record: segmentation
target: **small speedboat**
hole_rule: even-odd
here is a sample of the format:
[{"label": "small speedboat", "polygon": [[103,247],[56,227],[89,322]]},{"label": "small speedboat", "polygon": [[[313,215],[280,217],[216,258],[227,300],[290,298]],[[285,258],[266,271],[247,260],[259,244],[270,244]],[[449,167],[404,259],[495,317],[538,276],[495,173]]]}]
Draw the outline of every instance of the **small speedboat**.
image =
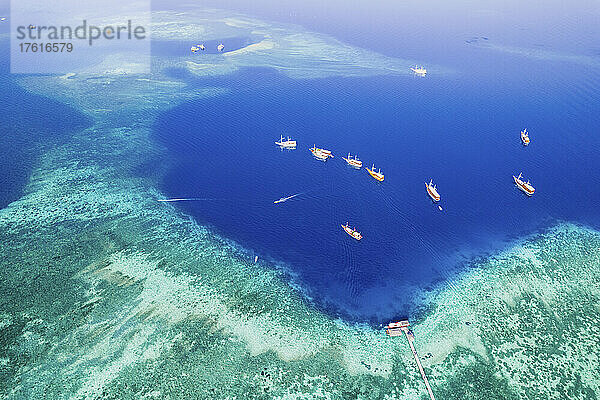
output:
[{"label": "small speedboat", "polygon": [[524,130],[520,132],[520,134],[523,145],[527,146],[531,143],[530,142],[529,134],[526,129],[524,129]]},{"label": "small speedboat", "polygon": [[535,190],[535,189],[528,180],[526,182],[522,177],[522,173],[520,173],[516,178],[513,174],[513,177],[514,181],[517,187],[522,191],[528,196],[532,196],[534,194]]},{"label": "small speedboat", "polygon": [[341,225],[345,232],[352,237],[357,240],[361,240],[362,238],[362,236],[360,232],[359,232],[354,228],[350,228],[347,222],[345,225]]},{"label": "small speedboat", "polygon": [[334,157],[331,152],[331,151],[320,148],[316,148],[316,145],[313,145],[313,148],[309,148],[315,158],[324,161],[331,157],[332,158]]},{"label": "small speedboat", "polygon": [[222,43],[218,45],[217,48],[218,51],[221,52],[223,51],[225,46]]},{"label": "small speedboat", "polygon": [[289,136],[286,140],[281,134],[280,139],[280,140],[274,143],[282,148],[291,149],[295,149],[297,144],[295,140],[292,140]]},{"label": "small speedboat", "polygon": [[197,46],[200,50],[204,51],[205,49],[205,48],[204,44],[201,44]]},{"label": "small speedboat", "polygon": [[414,69],[413,67],[409,68],[416,74],[421,76],[425,76],[427,74],[427,70],[423,67],[418,67],[420,66],[415,65]]},{"label": "small speedboat", "polygon": [[192,46],[191,49],[192,52],[194,53],[200,50],[200,48],[195,46]]},{"label": "small speedboat", "polygon": [[425,183],[427,192],[432,199],[436,202],[440,201],[440,197],[441,198],[438,192],[437,191],[436,185],[433,184],[431,179],[429,183]]},{"label": "small speedboat", "polygon": [[299,193],[286,197],[283,197],[279,199],[274,201],[273,203],[276,204],[281,203],[298,196],[301,194]]},{"label": "small speedboat", "polygon": [[347,163],[349,165],[355,168],[360,169],[362,166],[363,162],[356,157],[358,156],[354,156],[353,159],[349,152],[347,158],[346,157],[342,157]]},{"label": "small speedboat", "polygon": [[371,169],[370,169],[367,167],[365,168],[371,176],[375,179],[380,182],[384,181],[384,174],[382,174],[380,169],[377,170],[379,171],[375,171],[374,164],[373,164]]}]

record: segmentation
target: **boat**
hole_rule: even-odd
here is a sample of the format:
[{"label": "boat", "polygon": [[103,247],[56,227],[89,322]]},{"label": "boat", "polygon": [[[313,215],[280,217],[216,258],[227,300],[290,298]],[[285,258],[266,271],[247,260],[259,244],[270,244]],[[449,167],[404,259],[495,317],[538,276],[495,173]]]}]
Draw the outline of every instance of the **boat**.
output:
[{"label": "boat", "polygon": [[201,44],[197,46],[200,50],[204,51],[205,49],[205,48],[204,44]]},{"label": "boat", "polygon": [[531,143],[530,142],[529,134],[526,129],[524,129],[520,134],[523,145],[527,146]]},{"label": "boat", "polygon": [[380,182],[384,181],[384,174],[382,174],[380,169],[376,172],[373,164],[371,169],[370,169],[367,167],[365,168],[371,176],[375,179]]},{"label": "boat", "polygon": [[440,197],[441,198],[438,192],[435,184],[434,186],[431,179],[429,183],[425,183],[427,192],[429,195],[435,202],[440,201]]},{"label": "boat", "polygon": [[195,46],[192,46],[191,49],[191,51],[195,53],[196,52],[199,50],[200,50],[200,48]]},{"label": "boat", "polygon": [[342,157],[347,163],[349,165],[355,168],[359,169],[361,168],[363,163],[355,155],[353,159],[349,152],[347,158],[346,157]]},{"label": "boat", "polygon": [[341,225],[345,232],[352,237],[357,240],[361,240],[362,238],[362,236],[360,232],[359,232],[354,228],[350,228],[347,222],[345,225]]},{"label": "boat", "polygon": [[284,202],[292,198],[299,196],[302,193],[298,193],[287,197],[283,197],[279,199],[274,201],[274,204],[276,204]]},{"label": "boat", "polygon": [[222,43],[218,45],[217,48],[218,51],[221,52],[224,50],[224,46]]},{"label": "boat", "polygon": [[297,144],[295,140],[291,140],[289,136],[286,140],[281,134],[280,139],[280,140],[274,143],[282,148],[293,149],[295,149]]},{"label": "boat", "polygon": [[331,152],[331,151],[324,149],[320,148],[316,148],[316,145],[313,145],[313,148],[309,148],[315,158],[324,161],[331,157],[332,158],[334,157]]},{"label": "boat", "polygon": [[526,194],[526,195],[531,196],[535,193],[535,189],[528,180],[526,182],[522,177],[522,173],[520,173],[516,178],[513,174],[513,177],[514,181],[518,188]]},{"label": "boat", "polygon": [[414,69],[413,67],[409,68],[416,74],[421,76],[425,76],[427,74],[427,70],[423,67],[418,67],[420,66],[415,65]]},{"label": "boat", "polygon": [[410,325],[408,320],[405,320],[407,319],[396,322],[392,322],[385,326],[385,330],[387,335],[392,336],[400,336],[402,335],[404,331],[408,331]]}]

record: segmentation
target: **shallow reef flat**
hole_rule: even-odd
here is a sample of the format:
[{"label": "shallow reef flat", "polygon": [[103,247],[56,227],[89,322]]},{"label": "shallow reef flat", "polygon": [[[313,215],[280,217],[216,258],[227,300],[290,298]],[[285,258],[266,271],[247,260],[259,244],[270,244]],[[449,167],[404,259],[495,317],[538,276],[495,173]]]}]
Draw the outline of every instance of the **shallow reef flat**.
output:
[{"label": "shallow reef flat", "polygon": [[[141,76],[96,68],[61,77],[39,76],[22,78],[19,82],[26,89],[70,104],[94,120],[90,128],[72,133],[64,142],[42,152],[22,198],[0,211],[0,300],[0,397],[11,399],[37,398],[60,399],[174,399],[422,399],[426,393],[404,338],[389,339],[380,329],[336,320],[318,310],[278,264],[254,263],[250,252],[191,220],[170,204],[155,201],[162,196],[155,188],[170,161],[150,136],[156,115],[184,101],[221,94],[229,89],[218,87],[188,87],[185,83],[162,72],[183,62],[157,58],[152,76]],[[432,355],[423,361],[438,399],[596,399],[600,393],[600,327],[600,233],[587,228],[566,223],[522,240],[503,252],[473,265],[457,278],[439,285],[414,327],[419,353]]]},{"label": "shallow reef flat", "polygon": [[[411,73],[409,68],[415,61],[384,56],[378,53],[348,45],[330,36],[309,31],[296,25],[272,23],[225,11],[205,9],[201,10],[190,10],[183,15],[165,11],[153,13],[153,38],[167,41],[176,38],[187,39],[194,42],[201,41],[222,40],[226,43],[226,37],[246,38],[249,44],[239,49],[231,50],[226,48],[223,54],[209,54],[201,53],[185,61],[189,71],[198,76],[212,76],[230,73],[244,67],[265,67],[274,69],[292,78],[321,78],[335,76],[365,76],[395,74],[400,75],[407,75]],[[439,66],[430,65],[429,69],[439,74],[444,74],[450,72]],[[174,19],[179,20],[178,24],[173,24]]]}]

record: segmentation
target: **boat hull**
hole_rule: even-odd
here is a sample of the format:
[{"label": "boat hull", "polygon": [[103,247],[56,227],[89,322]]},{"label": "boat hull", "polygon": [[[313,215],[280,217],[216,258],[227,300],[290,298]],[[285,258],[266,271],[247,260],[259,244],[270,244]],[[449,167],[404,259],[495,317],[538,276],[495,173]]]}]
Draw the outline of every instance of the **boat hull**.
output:
[{"label": "boat hull", "polygon": [[440,201],[441,197],[440,195],[434,192],[433,191],[430,186],[426,184],[426,189],[428,194],[431,198],[432,200],[436,202]]},{"label": "boat hull", "polygon": [[351,159],[350,159],[343,157],[343,158],[347,163],[350,166],[356,169],[360,169],[362,166],[362,161],[358,161]]},{"label": "boat hull", "polygon": [[528,196],[530,197],[535,193],[535,189],[530,189],[526,186],[524,182],[518,179],[517,177],[513,176],[515,184],[520,190]]},{"label": "boat hull", "polygon": [[326,161],[329,157],[333,158],[333,156],[330,151],[322,149],[316,148],[312,148],[308,150],[310,150],[314,157],[322,161]]},{"label": "boat hull", "polygon": [[358,232],[355,231],[351,229],[347,226],[345,225],[341,225],[345,232],[354,239],[358,241],[359,241],[362,239],[362,235]]},{"label": "boat hull", "polygon": [[367,168],[365,168],[369,174],[370,175],[376,180],[380,182],[383,182],[384,180],[384,176],[376,173],[373,171]]},{"label": "boat hull", "polygon": [[295,142],[285,142],[283,143],[279,142],[275,142],[275,144],[282,148],[295,148],[297,147]]}]

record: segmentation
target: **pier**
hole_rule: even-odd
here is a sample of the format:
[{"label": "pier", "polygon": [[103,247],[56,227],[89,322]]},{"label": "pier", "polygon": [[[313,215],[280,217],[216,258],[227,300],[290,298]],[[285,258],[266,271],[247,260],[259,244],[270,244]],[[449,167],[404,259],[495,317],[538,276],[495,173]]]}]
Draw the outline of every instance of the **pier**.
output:
[{"label": "pier", "polygon": [[425,384],[428,393],[431,400],[435,400],[433,392],[427,378],[414,344],[415,339],[413,333],[409,328],[409,324],[408,320],[402,320],[402,321],[391,323],[386,326],[386,332],[390,337],[405,335],[410,347],[422,378]]}]

